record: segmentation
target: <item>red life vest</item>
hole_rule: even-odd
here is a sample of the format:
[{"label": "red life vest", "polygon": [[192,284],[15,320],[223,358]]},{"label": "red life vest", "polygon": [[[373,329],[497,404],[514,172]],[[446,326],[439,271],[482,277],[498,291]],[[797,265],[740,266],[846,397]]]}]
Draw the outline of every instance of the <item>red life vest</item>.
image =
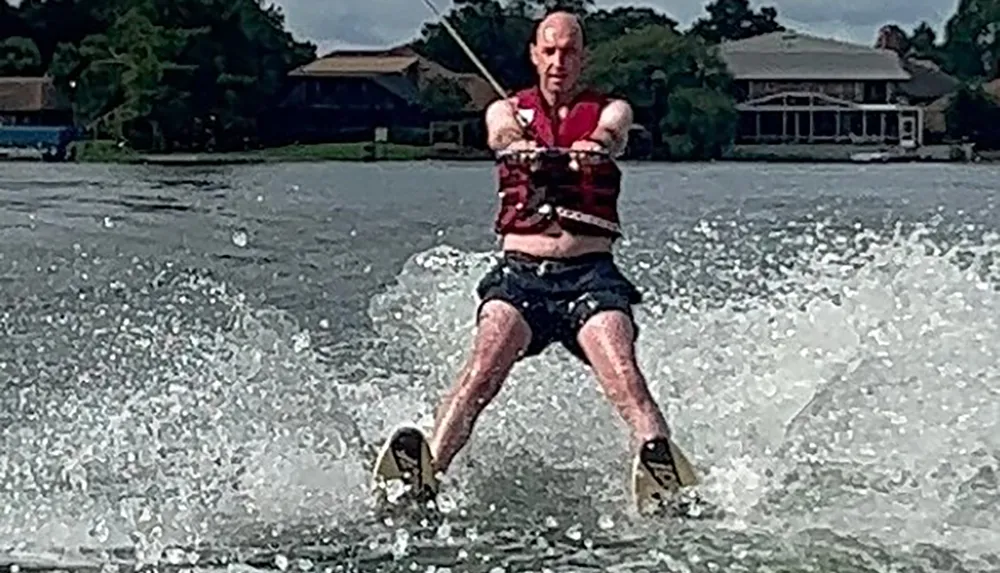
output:
[{"label": "red life vest", "polygon": [[[620,237],[619,217],[617,207],[622,175],[615,162],[605,157],[572,161],[567,154],[539,155],[520,159],[514,154],[498,161],[500,205],[494,227],[498,234],[534,234],[542,231],[554,222],[571,233]],[[519,92],[515,95],[519,114],[525,119],[529,129],[539,147],[568,149],[573,143],[589,136],[597,126],[600,113],[610,98],[589,90],[581,92],[567,106],[568,112],[561,122],[555,110],[551,110],[536,87]]]}]

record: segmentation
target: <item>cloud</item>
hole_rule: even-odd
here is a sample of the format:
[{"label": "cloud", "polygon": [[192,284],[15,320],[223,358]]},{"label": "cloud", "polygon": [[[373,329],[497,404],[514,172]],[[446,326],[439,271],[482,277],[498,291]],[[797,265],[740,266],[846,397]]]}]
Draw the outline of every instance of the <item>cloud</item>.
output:
[{"label": "cloud", "polygon": [[372,2],[331,2],[327,0],[274,0],[282,9],[286,17],[287,26],[297,38],[310,40],[318,44],[321,52],[327,49],[342,47],[384,47],[401,43],[418,36],[423,22],[431,19],[428,10],[420,0],[379,0]]},{"label": "cloud", "polygon": [[[289,27],[297,37],[318,43],[321,52],[332,48],[349,46],[384,47],[398,44],[419,36],[422,24],[435,18],[421,0],[379,0],[372,2],[331,2],[327,0],[274,0],[284,9]],[[953,14],[955,0],[842,0],[835,2],[828,0],[780,0],[766,1],[752,0],[753,6],[770,5],[776,7],[783,23],[798,30],[865,44],[873,43],[879,27],[887,23],[896,23],[908,30],[926,19],[940,34],[944,22]],[[646,0],[642,2],[624,2],[620,0],[598,0],[598,6],[605,7],[626,4],[639,4],[656,8],[670,15],[685,27],[704,14],[704,0]],[[450,1],[434,0],[442,12],[451,7]]]},{"label": "cloud", "polygon": [[837,37],[850,41],[868,44],[874,43],[879,28],[886,24],[897,24],[910,31],[921,22],[927,21],[941,37],[944,33],[944,24],[953,13],[954,9],[952,0],[842,0],[836,3],[825,0],[784,0],[785,8],[779,3],[779,16],[789,26],[820,35]]},{"label": "cloud", "polygon": [[853,27],[875,29],[887,22],[917,23],[921,20],[928,20],[936,24],[948,18],[953,9],[952,2],[943,0],[887,0],[873,1],[851,0],[837,3],[826,0],[796,0],[783,2],[788,5],[781,8],[780,13],[791,19],[806,23],[840,22]]}]

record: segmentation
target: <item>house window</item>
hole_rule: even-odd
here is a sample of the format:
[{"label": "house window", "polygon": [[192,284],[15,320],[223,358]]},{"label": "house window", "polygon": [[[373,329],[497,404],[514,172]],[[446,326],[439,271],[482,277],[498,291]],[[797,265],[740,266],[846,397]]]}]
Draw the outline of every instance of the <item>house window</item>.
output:
[{"label": "house window", "polygon": [[888,91],[887,82],[881,81],[883,82],[866,82],[864,89],[864,103],[884,103],[888,101]]}]

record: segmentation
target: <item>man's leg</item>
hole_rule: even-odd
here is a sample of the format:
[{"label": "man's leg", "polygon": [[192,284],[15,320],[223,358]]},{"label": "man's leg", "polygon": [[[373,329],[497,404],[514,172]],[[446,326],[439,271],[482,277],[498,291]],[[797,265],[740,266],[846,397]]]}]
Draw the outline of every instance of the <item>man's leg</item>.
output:
[{"label": "man's leg", "polygon": [[465,445],[480,414],[498,393],[522,350],[526,349],[531,339],[530,327],[517,309],[510,304],[499,300],[490,300],[482,305],[471,355],[461,371],[455,383],[443,400],[436,413],[435,429],[430,445],[436,471],[446,471],[454,457]]},{"label": "man's leg", "polygon": [[599,380],[608,399],[616,408],[630,428],[634,445],[655,437],[669,437],[669,429],[662,413],[651,394],[646,381],[638,366],[634,350],[635,335],[633,322],[627,314],[619,310],[608,310],[596,313],[585,322],[577,336],[577,341]]}]

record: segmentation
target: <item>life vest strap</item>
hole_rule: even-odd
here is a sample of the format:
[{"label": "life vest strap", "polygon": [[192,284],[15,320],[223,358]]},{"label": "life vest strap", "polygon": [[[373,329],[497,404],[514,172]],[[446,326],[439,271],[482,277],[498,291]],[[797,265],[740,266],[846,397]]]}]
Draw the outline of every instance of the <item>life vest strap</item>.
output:
[{"label": "life vest strap", "polygon": [[560,217],[580,222],[600,228],[615,233],[620,233],[620,225],[610,221],[594,216],[583,213],[579,211],[557,206],[555,210]]}]

